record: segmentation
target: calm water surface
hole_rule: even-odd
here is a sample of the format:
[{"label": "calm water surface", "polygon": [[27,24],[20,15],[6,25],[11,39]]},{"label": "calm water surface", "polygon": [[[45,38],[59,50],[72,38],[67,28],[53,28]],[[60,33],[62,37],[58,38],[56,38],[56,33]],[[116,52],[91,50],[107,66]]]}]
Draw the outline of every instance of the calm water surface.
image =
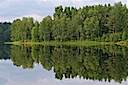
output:
[{"label": "calm water surface", "polygon": [[115,46],[108,46],[88,47],[84,47],[64,46],[41,46],[37,45],[33,46],[24,46],[4,45],[0,45],[0,85],[128,85],[128,78],[127,80],[128,72],[128,49],[127,47]]}]

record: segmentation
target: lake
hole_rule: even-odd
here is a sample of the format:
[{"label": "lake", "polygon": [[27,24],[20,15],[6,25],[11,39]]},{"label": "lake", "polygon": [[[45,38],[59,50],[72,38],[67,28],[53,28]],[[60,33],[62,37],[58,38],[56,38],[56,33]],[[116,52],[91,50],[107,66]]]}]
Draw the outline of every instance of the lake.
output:
[{"label": "lake", "polygon": [[93,46],[89,47],[63,46],[46,46],[40,45],[26,46],[4,45],[0,45],[0,85],[128,85],[128,78],[127,80],[128,72],[128,48],[115,45],[111,46]]}]

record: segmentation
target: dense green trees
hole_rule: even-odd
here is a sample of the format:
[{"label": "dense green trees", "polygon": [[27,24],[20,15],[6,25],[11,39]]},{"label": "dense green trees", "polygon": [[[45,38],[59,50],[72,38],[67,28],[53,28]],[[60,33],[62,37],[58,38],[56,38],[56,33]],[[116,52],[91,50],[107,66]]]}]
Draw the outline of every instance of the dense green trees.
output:
[{"label": "dense green trees", "polygon": [[32,29],[31,33],[32,32],[31,34],[33,43],[34,42],[37,41],[39,41],[39,23],[36,21],[33,28]]},{"label": "dense green trees", "polygon": [[91,18],[86,18],[85,22],[84,20],[84,25],[83,29],[85,29],[85,33],[87,33],[83,36],[86,36],[86,39],[94,39],[95,36],[95,38],[98,37],[99,33],[99,28],[100,30],[99,26],[99,22],[97,17],[89,17]]},{"label": "dense green trees", "polygon": [[10,41],[10,27],[11,23],[3,22],[5,23],[0,23],[0,42],[9,41]]},{"label": "dense green trees", "polygon": [[114,41],[127,40],[128,38],[127,36],[128,32],[128,8],[120,2],[112,6],[110,4],[106,5],[106,3],[104,6],[102,5],[88,6],[81,8],[77,9],[73,7],[67,7],[63,8],[62,6],[59,6],[55,8],[55,12],[53,16],[48,16],[43,19],[40,23],[33,21],[33,19],[31,18],[23,18],[22,20],[18,19],[13,22],[11,28],[11,40],[14,41],[26,41],[31,40],[36,42],[43,41],[57,40],[60,41],[79,40],[90,40],[109,41]]},{"label": "dense green trees", "polygon": [[21,40],[22,41],[31,40],[32,39],[31,36],[32,38],[31,32],[33,27],[34,29],[33,25],[34,26],[33,18],[25,18],[25,16],[22,20],[18,19],[13,22],[11,26],[11,40],[13,41],[17,41]]},{"label": "dense green trees", "polygon": [[51,33],[52,29],[51,30],[52,26],[52,18],[49,16],[47,16],[47,18],[46,16],[40,24],[39,29],[39,41],[50,41],[48,40],[52,39],[52,34],[51,36],[52,31]]}]

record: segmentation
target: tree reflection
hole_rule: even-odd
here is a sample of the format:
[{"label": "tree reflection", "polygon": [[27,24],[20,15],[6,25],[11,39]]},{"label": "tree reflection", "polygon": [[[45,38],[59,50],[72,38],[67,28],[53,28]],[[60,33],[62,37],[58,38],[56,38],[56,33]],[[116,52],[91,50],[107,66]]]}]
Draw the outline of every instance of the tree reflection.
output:
[{"label": "tree reflection", "polygon": [[32,68],[33,66],[34,61],[31,56],[31,47],[19,46],[11,46],[11,58],[13,62],[14,65],[18,66],[22,66],[24,68]]},{"label": "tree reflection", "polygon": [[38,63],[42,65],[45,69],[50,70],[51,70],[53,66],[55,74],[55,76],[56,78],[61,80],[63,78],[74,78],[79,76],[79,78],[89,79],[103,81],[101,80],[109,81],[114,80],[121,83],[124,80],[126,80],[128,73],[128,61],[127,63],[128,58],[127,53],[128,55],[128,48],[124,47],[116,46],[109,46],[91,47],[79,47],[61,46],[47,46],[35,45],[33,46],[27,46],[29,47],[23,46],[11,46],[11,58],[13,62],[16,66],[21,66],[24,68],[33,68],[33,64],[36,63]]},{"label": "tree reflection", "polygon": [[0,60],[4,59],[5,60],[10,59],[10,46],[0,44]]}]

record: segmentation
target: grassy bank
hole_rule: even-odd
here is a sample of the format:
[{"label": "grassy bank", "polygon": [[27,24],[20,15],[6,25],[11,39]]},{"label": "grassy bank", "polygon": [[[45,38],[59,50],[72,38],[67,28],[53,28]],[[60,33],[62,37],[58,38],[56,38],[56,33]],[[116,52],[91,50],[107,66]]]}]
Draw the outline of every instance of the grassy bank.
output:
[{"label": "grassy bank", "polygon": [[115,43],[118,45],[123,46],[127,46],[128,48],[128,40],[124,40],[126,41],[122,41]]},{"label": "grassy bank", "polygon": [[91,46],[104,45],[110,45],[114,43],[110,42],[103,42],[91,41],[85,40],[87,41],[67,41],[63,42],[55,41],[50,41],[44,42],[46,41],[42,42],[22,42],[18,41],[14,42],[6,42],[3,44],[7,44],[20,45],[46,45],[53,46],[60,45],[64,45],[77,46]]}]

